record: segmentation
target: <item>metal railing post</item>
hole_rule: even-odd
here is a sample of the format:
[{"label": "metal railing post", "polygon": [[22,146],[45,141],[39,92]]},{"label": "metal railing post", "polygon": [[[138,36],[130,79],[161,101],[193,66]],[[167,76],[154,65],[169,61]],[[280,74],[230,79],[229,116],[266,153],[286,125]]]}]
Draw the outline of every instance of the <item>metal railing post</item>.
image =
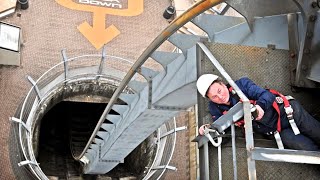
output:
[{"label": "metal railing post", "polygon": [[101,75],[103,70],[103,66],[106,59],[106,45],[104,45],[102,49],[102,54],[100,63],[99,68],[97,74],[97,79],[96,77],[97,81],[99,79]]},{"label": "metal railing post", "polygon": [[203,145],[204,157],[204,169],[205,167],[204,178],[202,179],[209,180],[210,176],[208,175],[210,174],[209,171],[209,152],[208,143],[206,143]]},{"label": "metal railing post", "polygon": [[66,49],[62,49],[61,51],[63,59],[64,65],[64,69],[65,81],[68,77],[68,67],[67,60]]},{"label": "metal railing post", "polygon": [[233,168],[234,176],[234,180],[237,180],[237,166],[236,151],[235,135],[235,125],[233,124],[231,124],[231,128],[232,144],[232,148]]},{"label": "metal railing post", "polygon": [[254,149],[253,133],[251,117],[250,104],[249,100],[243,93],[229,75],[217,60],[212,54],[208,48],[202,43],[198,41],[198,45],[217,69],[224,78],[233,88],[242,101],[243,102],[244,116],[245,126],[246,132],[245,130],[246,140],[247,160],[248,166],[248,170],[249,180],[257,179],[256,178],[256,172],[255,161],[252,157],[252,153]]},{"label": "metal railing post", "polygon": [[27,76],[27,78],[29,81],[33,86],[39,99],[40,102],[42,98],[42,96],[38,87],[36,83],[32,78],[31,76]]}]

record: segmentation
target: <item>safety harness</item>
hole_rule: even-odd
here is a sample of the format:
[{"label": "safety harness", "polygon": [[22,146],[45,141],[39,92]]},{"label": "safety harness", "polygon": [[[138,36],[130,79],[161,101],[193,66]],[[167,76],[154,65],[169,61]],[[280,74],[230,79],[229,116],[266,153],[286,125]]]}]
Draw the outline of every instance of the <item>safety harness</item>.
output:
[{"label": "safety harness", "polygon": [[[276,111],[278,115],[277,126],[277,130],[274,132],[268,132],[267,135],[274,135],[275,139],[279,149],[284,149],[284,147],[280,136],[281,128],[280,111],[279,104],[284,104],[284,108],[291,127],[295,135],[301,134],[294,120],[293,113],[293,109],[288,101],[294,99],[292,96],[285,96],[278,92],[278,91],[271,89],[269,89],[270,92],[276,96],[275,100],[272,105],[273,107]],[[237,101],[241,101],[241,100],[231,86],[227,85],[228,88],[232,95]],[[244,127],[244,119],[237,121],[235,124],[240,127]],[[250,103],[254,105],[256,104],[256,101],[250,99]],[[223,114],[227,113],[227,111],[224,111]]]}]

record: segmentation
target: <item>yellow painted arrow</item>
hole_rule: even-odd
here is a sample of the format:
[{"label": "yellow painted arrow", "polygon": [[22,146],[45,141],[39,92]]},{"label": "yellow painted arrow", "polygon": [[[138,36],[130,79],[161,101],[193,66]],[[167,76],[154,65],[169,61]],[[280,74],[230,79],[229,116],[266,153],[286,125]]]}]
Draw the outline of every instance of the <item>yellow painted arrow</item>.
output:
[{"label": "yellow painted arrow", "polygon": [[76,28],[89,40],[89,42],[97,49],[101,48],[105,44],[109,42],[114,38],[120,34],[120,31],[113,25],[105,29],[105,18],[106,14],[122,16],[135,16],[141,14],[143,11],[143,0],[128,0],[128,9],[118,9],[103,7],[88,5],[80,4],[76,3],[71,0],[54,0],[60,5],[73,10],[85,11],[93,13],[93,25],[91,26],[86,22],[83,23]]},{"label": "yellow painted arrow", "polygon": [[113,25],[105,29],[105,14],[98,13],[94,12],[96,13],[93,13],[93,25],[92,27],[86,22],[83,23],[76,28],[89,40],[89,41],[96,49],[100,49],[103,45],[109,42],[114,38],[120,34],[120,31]]}]

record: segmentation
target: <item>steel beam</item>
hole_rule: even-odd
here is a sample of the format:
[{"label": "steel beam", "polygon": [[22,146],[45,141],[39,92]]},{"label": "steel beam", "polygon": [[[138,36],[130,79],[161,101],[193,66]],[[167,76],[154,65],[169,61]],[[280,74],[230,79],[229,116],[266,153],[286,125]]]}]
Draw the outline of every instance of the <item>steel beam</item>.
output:
[{"label": "steel beam", "polygon": [[315,23],[317,20],[318,13],[316,12],[320,9],[316,6],[312,6],[313,0],[293,0],[301,12],[301,25],[299,31],[299,49],[297,63],[295,78],[295,82],[294,85],[301,87],[305,87],[312,88],[316,86],[314,82],[307,79],[307,76],[310,72],[310,65],[313,59],[312,58],[311,54],[312,54],[311,50],[313,34],[316,32],[314,28],[315,27]]},{"label": "steel beam", "polygon": [[252,158],[256,160],[269,161],[281,162],[298,163],[316,164],[320,164],[320,152],[314,151],[293,150],[287,149],[282,149],[282,150],[270,148],[261,148],[257,147],[252,150]]}]

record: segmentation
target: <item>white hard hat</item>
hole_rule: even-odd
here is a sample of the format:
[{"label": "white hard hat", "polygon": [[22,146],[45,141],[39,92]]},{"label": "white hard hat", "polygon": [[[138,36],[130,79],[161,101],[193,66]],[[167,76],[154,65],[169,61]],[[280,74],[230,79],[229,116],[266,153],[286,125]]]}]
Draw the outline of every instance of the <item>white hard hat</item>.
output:
[{"label": "white hard hat", "polygon": [[218,79],[219,77],[219,76],[211,74],[204,74],[200,76],[197,81],[197,88],[200,94],[204,97],[206,97],[206,93],[213,82],[214,81]]}]

